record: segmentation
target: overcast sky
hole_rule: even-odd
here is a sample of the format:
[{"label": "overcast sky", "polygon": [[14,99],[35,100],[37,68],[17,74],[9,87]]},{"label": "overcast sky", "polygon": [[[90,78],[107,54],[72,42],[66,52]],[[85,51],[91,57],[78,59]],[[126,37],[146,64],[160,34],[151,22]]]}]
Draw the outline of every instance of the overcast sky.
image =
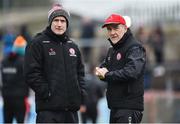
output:
[{"label": "overcast sky", "polygon": [[137,6],[138,7],[154,6],[160,6],[170,4],[180,0],[55,0],[63,4],[63,6],[69,10],[71,12],[73,12],[82,16],[86,16],[97,19],[103,19],[113,12],[117,12],[119,9],[128,5],[135,7]]},{"label": "overcast sky", "polygon": [[67,8],[67,9],[71,11],[79,14],[84,16],[88,16],[94,18],[101,19],[113,12],[117,11],[119,7],[123,6],[119,4],[119,1],[121,0],[62,0],[63,4],[63,6]]}]

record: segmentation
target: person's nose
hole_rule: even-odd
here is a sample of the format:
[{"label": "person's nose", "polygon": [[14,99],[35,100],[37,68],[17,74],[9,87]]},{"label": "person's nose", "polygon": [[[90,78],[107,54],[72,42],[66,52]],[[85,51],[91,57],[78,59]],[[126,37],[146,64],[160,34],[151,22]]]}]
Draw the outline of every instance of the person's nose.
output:
[{"label": "person's nose", "polygon": [[115,30],[112,29],[110,33],[111,35],[115,34]]},{"label": "person's nose", "polygon": [[57,23],[58,26],[61,26],[62,24],[61,20],[60,22],[59,20]]}]

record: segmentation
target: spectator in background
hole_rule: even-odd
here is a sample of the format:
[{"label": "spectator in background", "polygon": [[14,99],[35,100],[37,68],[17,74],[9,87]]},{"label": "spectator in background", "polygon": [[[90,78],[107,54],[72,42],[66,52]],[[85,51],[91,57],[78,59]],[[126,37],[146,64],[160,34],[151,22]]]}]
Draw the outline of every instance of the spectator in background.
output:
[{"label": "spectator in background", "polygon": [[147,43],[147,34],[144,27],[142,26],[140,26],[137,31],[136,36],[137,40],[143,44]]},{"label": "spectator in background", "polygon": [[150,41],[147,41],[151,44],[154,50],[155,60],[157,65],[160,65],[164,63],[164,51],[165,37],[164,32],[161,26],[159,25],[157,25],[151,32],[148,40]]},{"label": "spectator in background", "polygon": [[0,27],[0,43],[2,41],[3,33],[3,31]]},{"label": "spectator in background", "polygon": [[25,73],[26,83],[32,88],[35,93],[36,105],[36,111],[37,115],[36,122],[39,123],[78,123],[78,116],[77,112],[83,103],[85,95],[84,80],[84,66],[81,59],[81,55],[80,51],[78,47],[69,37],[66,33],[70,23],[70,15],[60,4],[55,4],[49,12],[48,15],[48,25],[45,30],[35,36],[30,44],[28,44],[26,48],[25,61]]},{"label": "spectator in background", "polygon": [[1,53],[0,54],[0,58],[2,61],[3,51],[2,53],[2,48],[3,44],[2,39],[4,33],[2,28],[0,28],[0,47]]},{"label": "spectator in background", "polygon": [[101,98],[102,98],[104,93],[103,89],[106,89],[103,87],[105,87],[102,82],[98,80],[98,79],[94,74],[94,66],[90,67],[90,70],[88,74],[87,74],[85,79],[86,83],[87,94],[87,98],[85,102],[85,106],[86,108],[85,112],[81,112],[81,116],[82,120],[83,123],[87,123],[87,120],[89,120],[93,123],[96,123],[97,121],[98,114],[98,110],[97,106],[98,102],[100,99]]},{"label": "spectator in background", "polygon": [[89,62],[91,53],[91,50],[93,42],[94,39],[93,39],[95,36],[95,26],[92,20],[88,18],[83,18],[82,21],[82,32],[81,36],[83,44],[82,52],[83,52],[85,62]]},{"label": "spectator in background", "polygon": [[104,25],[101,27],[107,29],[107,34],[112,47],[110,47],[107,55],[100,67],[96,67],[96,75],[102,80],[107,82],[107,91],[106,95],[109,109],[111,110],[110,115],[110,123],[140,123],[143,115],[142,112],[144,109],[144,102],[143,98],[144,92],[143,81],[146,59],[145,49],[142,46],[134,37],[130,30],[127,26],[124,18],[120,15],[116,14],[112,14],[106,19]]},{"label": "spectator in background", "polygon": [[25,118],[26,106],[26,102],[29,92],[28,86],[26,85],[25,80],[23,74],[24,54],[26,43],[25,39],[21,36],[18,36],[15,41],[12,49],[11,52],[7,54],[7,56],[3,59],[1,67],[2,81],[2,95],[4,103],[3,113],[4,115],[4,122],[7,123],[11,123],[13,122],[13,118],[15,118],[18,123],[23,123]]},{"label": "spectator in background", "polygon": [[20,28],[20,35],[22,35],[24,37],[28,44],[29,44],[29,43],[31,40],[31,35],[29,31],[28,32],[28,28],[26,24],[23,24]]},{"label": "spectator in background", "polygon": [[16,35],[13,28],[14,27],[8,26],[6,31],[4,35],[2,36],[3,46],[3,53],[4,57],[8,55],[10,54],[8,53],[10,53],[12,49],[13,43],[15,41]]},{"label": "spectator in background", "polygon": [[146,66],[144,78],[144,89],[147,90],[151,88],[152,74],[152,69],[151,64],[149,59],[150,53],[150,45],[148,43],[148,36],[146,31],[144,27],[142,26],[140,26],[137,31],[136,36],[137,40],[142,44],[146,51],[147,56],[146,61]]}]

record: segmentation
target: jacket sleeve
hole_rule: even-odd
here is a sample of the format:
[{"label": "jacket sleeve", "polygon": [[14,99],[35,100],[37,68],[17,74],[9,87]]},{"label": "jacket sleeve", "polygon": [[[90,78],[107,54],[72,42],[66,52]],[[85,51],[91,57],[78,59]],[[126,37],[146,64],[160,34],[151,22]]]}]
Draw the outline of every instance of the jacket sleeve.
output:
[{"label": "jacket sleeve", "polygon": [[[108,58],[110,55],[112,51],[112,47],[111,49],[110,47],[107,53],[107,55],[104,59],[102,63],[101,62],[99,67],[102,68],[104,67],[108,69]],[[102,79],[98,78],[102,81],[105,81],[106,83],[106,80],[101,78]]]},{"label": "jacket sleeve", "polygon": [[139,46],[135,46],[128,50],[128,51],[126,55],[126,60],[127,60],[125,65],[122,69],[113,71],[111,71],[105,74],[105,80],[109,82],[118,81],[125,82],[125,81],[138,79],[140,75],[141,76],[144,73],[146,60],[146,57],[144,48]]},{"label": "jacket sleeve", "polygon": [[84,69],[84,65],[82,61],[81,54],[78,48],[78,54],[79,52],[78,59],[77,71],[78,75],[77,73],[78,77],[78,80],[81,92],[81,99],[82,97],[81,103],[84,104],[86,99],[87,95],[85,87],[85,78],[84,80],[85,74]]},{"label": "jacket sleeve", "polygon": [[33,89],[37,97],[41,99],[47,99],[49,95],[48,85],[45,79],[44,80],[43,69],[43,55],[42,51],[43,51],[41,44],[35,41],[30,44],[27,45],[25,53],[25,63],[24,67],[25,71],[24,70],[25,76],[25,80],[28,85]]}]

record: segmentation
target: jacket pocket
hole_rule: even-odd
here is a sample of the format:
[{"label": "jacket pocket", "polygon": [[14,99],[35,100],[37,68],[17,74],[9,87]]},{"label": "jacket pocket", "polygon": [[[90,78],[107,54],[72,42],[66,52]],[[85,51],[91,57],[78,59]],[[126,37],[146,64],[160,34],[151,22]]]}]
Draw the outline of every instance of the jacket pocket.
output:
[{"label": "jacket pocket", "polygon": [[35,88],[35,94],[38,99],[44,100],[48,98],[49,90],[48,84],[42,84],[38,87],[37,88],[36,90]]}]

